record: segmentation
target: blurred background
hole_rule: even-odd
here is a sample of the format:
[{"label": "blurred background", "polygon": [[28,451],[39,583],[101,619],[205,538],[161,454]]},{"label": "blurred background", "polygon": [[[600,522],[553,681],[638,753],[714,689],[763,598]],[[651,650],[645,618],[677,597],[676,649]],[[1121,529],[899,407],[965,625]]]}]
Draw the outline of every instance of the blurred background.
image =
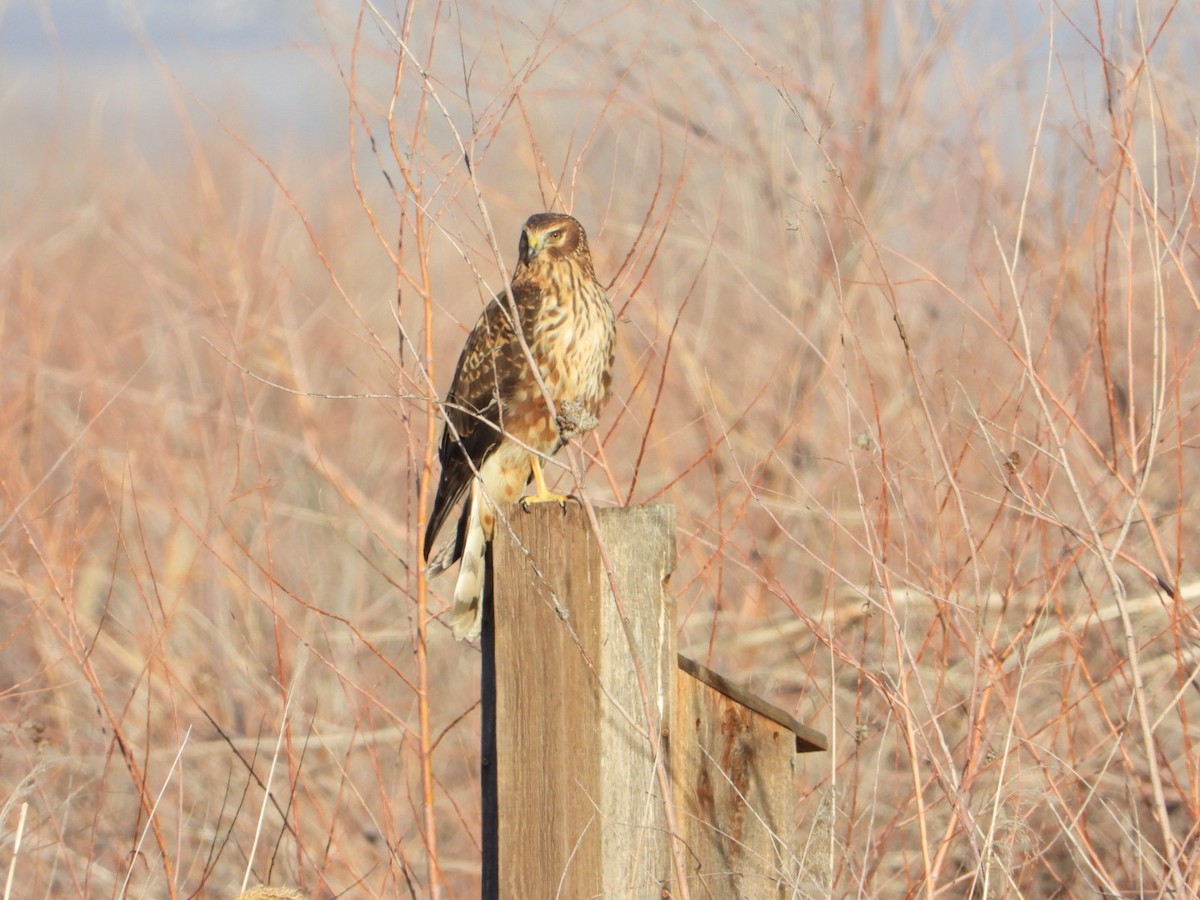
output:
[{"label": "blurred background", "polygon": [[621,322],[615,393],[598,428],[577,449],[595,503],[677,505],[679,647],[830,736],[831,751],[798,758],[801,832],[782,836],[781,896],[1195,896],[1200,893],[1200,576],[1197,571],[1200,300],[1197,98],[1200,12],[1187,2],[812,2],[432,3],[133,0],[9,0],[0,4],[0,850],[8,897],[235,896],[245,883],[293,884],[312,896],[469,897],[479,893],[478,649],[453,641],[443,620],[454,577],[424,582],[418,552],[439,426],[431,400],[445,392],[465,332],[511,272],[523,219],[548,208],[580,217]]}]

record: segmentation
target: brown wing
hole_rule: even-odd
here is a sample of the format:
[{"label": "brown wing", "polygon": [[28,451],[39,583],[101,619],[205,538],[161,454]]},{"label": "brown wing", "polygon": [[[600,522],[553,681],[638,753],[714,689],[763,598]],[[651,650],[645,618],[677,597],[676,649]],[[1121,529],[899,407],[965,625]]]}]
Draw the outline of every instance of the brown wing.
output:
[{"label": "brown wing", "polygon": [[[506,294],[500,294],[489,303],[466,341],[444,407],[447,423],[444,427],[439,452],[441,475],[424,542],[424,558],[428,558],[437,535],[464,495],[483,462],[502,440],[501,424],[505,404],[512,395],[527,368],[522,346],[516,337]],[[526,285],[512,287],[518,310],[537,302],[537,291]],[[457,546],[453,558],[457,558],[461,548]]]}]

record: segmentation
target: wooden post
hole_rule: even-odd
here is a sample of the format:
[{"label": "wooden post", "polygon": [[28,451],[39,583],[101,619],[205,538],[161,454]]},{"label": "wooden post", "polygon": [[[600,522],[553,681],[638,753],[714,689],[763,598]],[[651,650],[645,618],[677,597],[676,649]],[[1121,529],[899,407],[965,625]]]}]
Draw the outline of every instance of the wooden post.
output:
[{"label": "wooden post", "polygon": [[[759,899],[788,896],[801,877],[793,846],[796,840],[795,753],[826,749],[824,736],[675,650],[675,607],[666,585],[675,561],[673,508],[665,506],[599,510],[599,535],[579,505],[537,504],[527,512],[513,506],[498,524],[492,547],[493,588],[485,605],[483,673],[483,898],[628,897],[679,897],[654,754],[665,754],[677,824],[685,848],[684,873],[691,897]],[[600,548],[606,549],[625,615],[620,613]],[[648,732],[639,666],[653,712],[654,728]]]},{"label": "wooden post", "polygon": [[826,749],[826,737],[691,659],[679,656],[680,671],[672,745],[672,760],[678,811],[685,843],[689,850],[688,877],[691,896],[744,900],[794,896],[797,883],[811,873],[802,873],[795,847],[797,836],[795,754]]},{"label": "wooden post", "polygon": [[[642,669],[660,729],[671,726],[677,668],[674,603],[664,587],[674,564],[674,509],[664,506],[598,510],[599,542],[582,507],[536,504],[526,512],[514,506],[497,526],[494,547],[493,633],[496,737],[495,752],[499,897],[661,897],[673,881],[669,843],[653,753],[666,751],[661,732],[648,740],[643,698],[635,674],[634,657]],[[607,549],[628,620],[622,624],[598,543]]]}]

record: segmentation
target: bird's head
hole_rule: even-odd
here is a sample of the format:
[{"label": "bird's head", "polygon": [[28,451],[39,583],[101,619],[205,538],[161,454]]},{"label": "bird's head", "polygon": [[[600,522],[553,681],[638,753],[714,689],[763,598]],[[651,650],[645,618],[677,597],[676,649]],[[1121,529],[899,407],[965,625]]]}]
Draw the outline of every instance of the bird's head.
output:
[{"label": "bird's head", "polygon": [[590,267],[590,258],[585,231],[576,218],[560,213],[542,213],[531,216],[525,223],[520,240],[519,256],[521,265],[529,266],[537,260],[556,260],[570,258],[587,261]]}]

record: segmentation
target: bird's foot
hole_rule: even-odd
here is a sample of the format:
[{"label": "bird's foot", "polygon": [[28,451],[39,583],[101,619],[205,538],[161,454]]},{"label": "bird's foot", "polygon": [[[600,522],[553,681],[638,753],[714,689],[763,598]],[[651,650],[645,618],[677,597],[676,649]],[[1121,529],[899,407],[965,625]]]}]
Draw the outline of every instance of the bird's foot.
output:
[{"label": "bird's foot", "polygon": [[543,493],[538,493],[534,495],[521,498],[519,503],[523,511],[528,512],[531,504],[547,502],[556,502],[565,511],[568,502],[580,503],[579,498],[573,495],[569,495],[559,494],[548,490]]}]

